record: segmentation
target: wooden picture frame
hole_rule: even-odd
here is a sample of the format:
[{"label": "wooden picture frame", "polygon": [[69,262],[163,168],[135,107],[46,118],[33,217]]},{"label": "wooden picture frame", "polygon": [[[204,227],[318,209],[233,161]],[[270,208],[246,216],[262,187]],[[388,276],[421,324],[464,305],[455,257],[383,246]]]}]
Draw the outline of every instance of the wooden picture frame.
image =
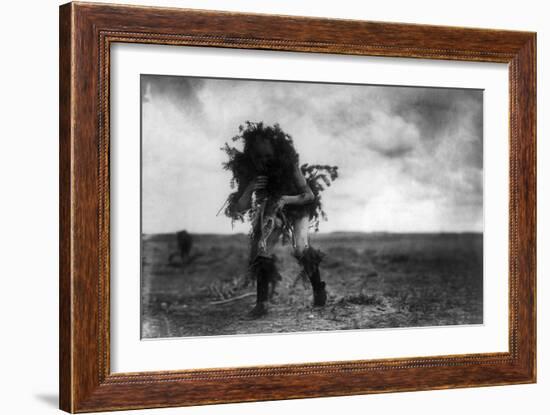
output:
[{"label": "wooden picture frame", "polygon": [[[60,392],[60,408],[69,412],[83,412],[328,396],[527,383],[536,381],[536,33],[525,32],[312,18],[83,3],[70,3],[60,7]],[[134,373],[110,373],[110,346],[109,147],[109,90],[110,46],[117,42],[305,52],[507,63],[509,68],[509,178],[509,352],[375,360],[291,364],[275,366]]]}]

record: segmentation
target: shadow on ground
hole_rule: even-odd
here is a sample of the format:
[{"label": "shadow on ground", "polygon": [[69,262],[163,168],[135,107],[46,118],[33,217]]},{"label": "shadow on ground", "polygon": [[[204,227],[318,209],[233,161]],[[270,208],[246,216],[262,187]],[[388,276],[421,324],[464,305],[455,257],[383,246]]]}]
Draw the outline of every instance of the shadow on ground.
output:
[{"label": "shadow on ground", "polygon": [[288,246],[280,246],[276,252],[282,279],[271,302],[269,315],[253,321],[246,314],[253,307],[255,287],[246,271],[248,244],[247,235],[193,235],[192,259],[185,263],[173,255],[177,250],[175,234],[145,236],[143,240],[142,275],[142,337],[147,338],[357,329],[475,324],[482,324],[483,272],[483,234],[391,234],[332,233],[312,235],[312,243],[326,254],[321,270],[322,278],[326,281],[329,298],[326,307],[313,309],[310,285],[300,277],[300,270]]}]

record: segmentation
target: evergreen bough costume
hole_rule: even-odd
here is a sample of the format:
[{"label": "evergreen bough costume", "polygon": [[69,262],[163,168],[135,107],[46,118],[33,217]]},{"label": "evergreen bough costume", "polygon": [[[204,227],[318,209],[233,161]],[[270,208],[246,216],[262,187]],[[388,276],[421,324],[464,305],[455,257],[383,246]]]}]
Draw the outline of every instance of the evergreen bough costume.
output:
[{"label": "evergreen bough costume", "polygon": [[[323,254],[309,245],[308,229],[312,228],[318,232],[320,219],[326,219],[321,200],[321,194],[338,176],[337,166],[304,164],[299,167],[299,156],[294,147],[292,138],[276,124],[272,126],[247,121],[244,125],[239,126],[239,133],[232,138],[232,142],[242,144],[242,150],[226,143],[223,149],[229,158],[222,166],[232,174],[230,186],[234,190],[227,199],[224,212],[231,220],[251,221],[249,270],[255,277],[257,285],[257,302],[252,314],[256,316],[265,314],[270,285],[274,286],[281,278],[277,270],[274,257],[271,250],[281,237],[283,244],[292,243],[294,250],[294,254],[311,283],[313,289],[314,305],[321,306],[326,303],[326,295],[325,284],[320,277],[319,267]],[[262,185],[256,185],[260,176]]]}]

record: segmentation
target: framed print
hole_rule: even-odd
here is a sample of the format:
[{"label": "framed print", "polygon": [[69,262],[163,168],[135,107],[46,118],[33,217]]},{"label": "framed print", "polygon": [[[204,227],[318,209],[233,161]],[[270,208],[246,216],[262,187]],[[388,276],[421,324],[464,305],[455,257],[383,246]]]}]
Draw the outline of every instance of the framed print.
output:
[{"label": "framed print", "polygon": [[493,30],[80,3],[70,3],[60,7],[60,407],[68,413],[527,383],[536,381],[535,287],[536,229],[536,37],[534,33]]}]

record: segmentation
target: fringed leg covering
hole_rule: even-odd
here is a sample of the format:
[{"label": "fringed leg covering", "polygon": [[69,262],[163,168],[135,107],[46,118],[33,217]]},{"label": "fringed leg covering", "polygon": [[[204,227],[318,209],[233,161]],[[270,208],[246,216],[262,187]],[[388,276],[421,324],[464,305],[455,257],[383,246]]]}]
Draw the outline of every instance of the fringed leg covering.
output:
[{"label": "fringed leg covering", "polygon": [[327,298],[326,290],[325,286],[326,286],[325,282],[321,280],[319,268],[319,264],[324,256],[322,252],[311,247],[307,247],[301,256],[296,256],[296,257],[302,266],[310,281],[313,289],[314,305],[317,306],[324,306]]},{"label": "fringed leg covering", "polygon": [[280,274],[279,274],[275,265],[275,260],[273,257],[257,256],[251,264],[251,272],[256,276],[257,290],[257,299],[255,308],[250,312],[254,316],[260,316],[267,313],[267,308],[266,304],[269,298],[269,287],[270,285],[274,286],[281,278]]}]

